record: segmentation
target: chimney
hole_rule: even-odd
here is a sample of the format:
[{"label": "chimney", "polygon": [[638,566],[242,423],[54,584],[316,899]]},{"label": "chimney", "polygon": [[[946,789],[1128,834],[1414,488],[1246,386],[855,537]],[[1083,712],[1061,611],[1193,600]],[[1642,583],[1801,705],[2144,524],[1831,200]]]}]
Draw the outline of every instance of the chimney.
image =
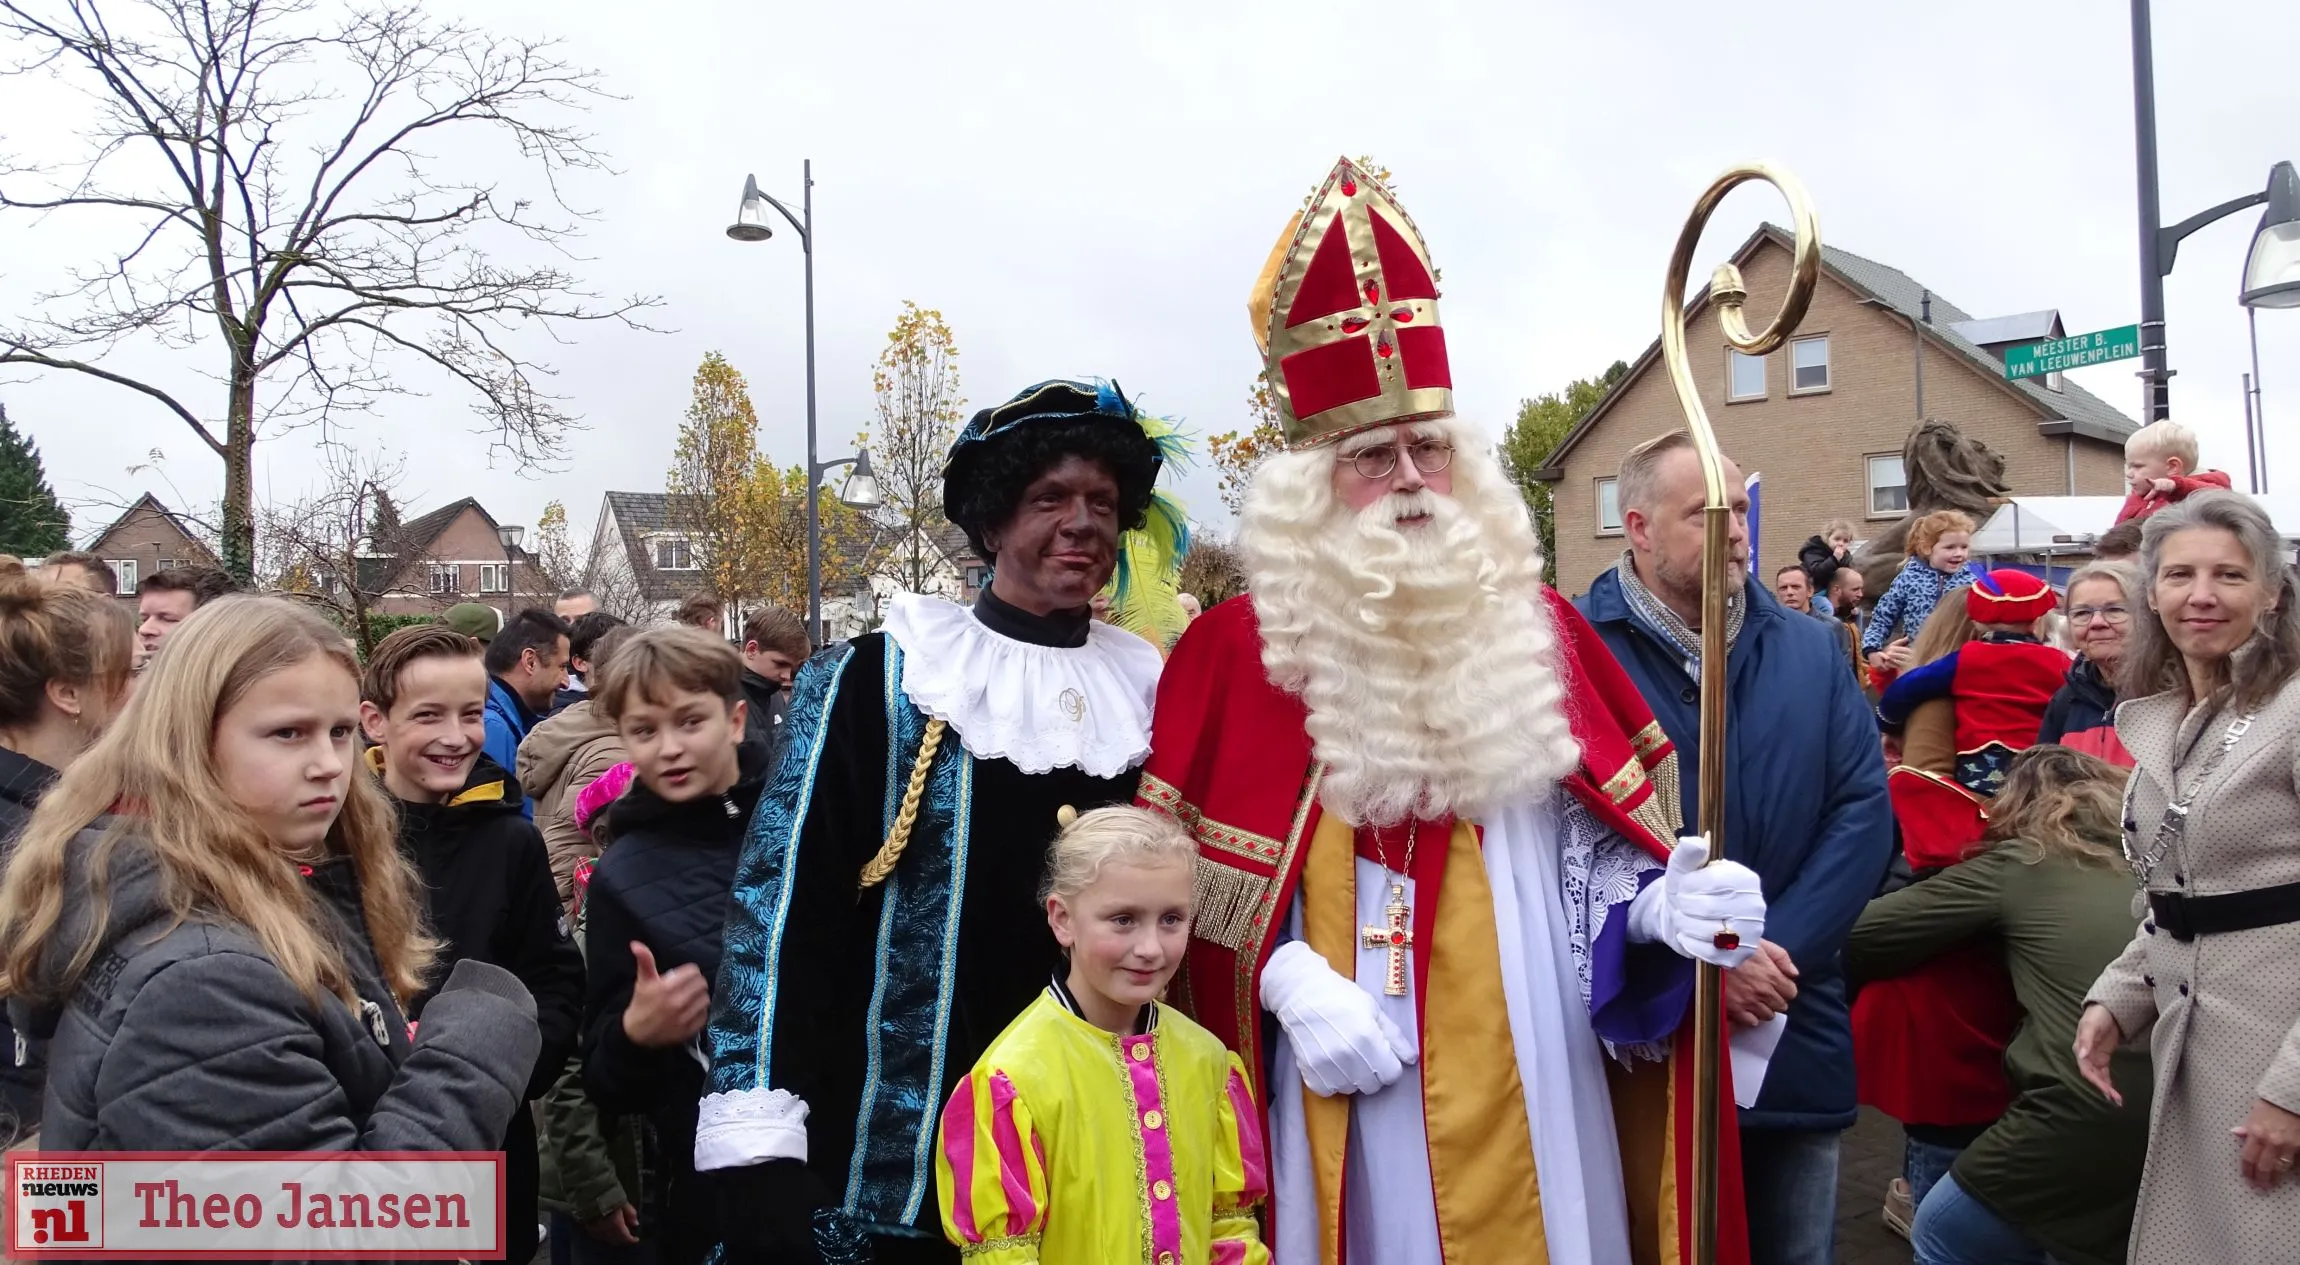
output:
[{"label": "chimney", "polygon": [[1924,289],[1921,296],[1921,312],[1923,322],[1928,325],[1932,324],[1931,301],[1929,289]]}]

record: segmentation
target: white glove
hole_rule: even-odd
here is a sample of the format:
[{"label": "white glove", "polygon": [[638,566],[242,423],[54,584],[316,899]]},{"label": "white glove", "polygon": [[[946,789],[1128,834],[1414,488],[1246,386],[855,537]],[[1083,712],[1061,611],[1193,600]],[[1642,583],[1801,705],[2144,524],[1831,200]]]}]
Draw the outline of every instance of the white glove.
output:
[{"label": "white glove", "polygon": [[[1725,968],[1737,966],[1756,954],[1765,926],[1766,906],[1759,877],[1746,867],[1728,860],[1706,865],[1710,847],[1703,836],[1681,836],[1668,861],[1666,872],[1637,896],[1630,908],[1629,934],[1632,942],[1665,944],[1679,954]],[[1729,950],[1719,949],[1713,941],[1717,933],[1729,929],[1739,936],[1739,947]]]},{"label": "white glove", "polygon": [[1291,941],[1277,948],[1264,968],[1260,989],[1262,1006],[1275,1015],[1289,1039],[1306,1088],[1323,1098],[1340,1093],[1370,1094],[1394,1082],[1418,1056],[1415,1046],[1354,982],[1341,976],[1307,942]]}]

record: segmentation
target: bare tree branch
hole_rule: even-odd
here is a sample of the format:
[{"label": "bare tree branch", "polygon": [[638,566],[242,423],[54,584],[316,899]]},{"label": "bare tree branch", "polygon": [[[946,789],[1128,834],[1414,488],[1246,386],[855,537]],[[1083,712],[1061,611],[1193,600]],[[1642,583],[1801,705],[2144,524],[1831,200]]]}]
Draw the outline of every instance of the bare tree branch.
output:
[{"label": "bare tree branch", "polygon": [[0,350],[0,364],[26,364],[81,373],[140,392],[158,401],[178,416],[215,452],[222,455],[225,446],[189,410],[166,391],[126,376],[89,364],[48,355],[21,345],[6,345],[6,350]]},{"label": "bare tree branch", "polygon": [[[578,421],[543,384],[553,371],[517,349],[510,335],[531,330],[562,344],[568,327],[606,322],[641,330],[653,297],[601,298],[560,263],[497,262],[497,251],[540,245],[564,259],[589,214],[566,201],[566,175],[608,171],[607,158],[575,120],[608,94],[596,72],[561,61],[554,44],[489,35],[403,0],[0,0],[0,73],[41,73],[79,90],[94,106],[82,159],[60,172],[0,162],[0,213],[133,217],[136,228],[97,264],[71,269],[20,318],[0,317],[0,363],[78,372],[142,392],[167,406],[225,463],[224,557],[243,576],[254,569],[253,449],[260,439],[316,423],[327,440],[336,421],[418,388],[386,364],[410,356],[472,399],[490,444],[524,468],[549,465]],[[194,412],[173,391],[101,364],[130,340],[188,351],[191,371],[223,388],[219,412]],[[417,146],[453,136],[462,169]],[[515,185],[538,183],[541,205]]]}]

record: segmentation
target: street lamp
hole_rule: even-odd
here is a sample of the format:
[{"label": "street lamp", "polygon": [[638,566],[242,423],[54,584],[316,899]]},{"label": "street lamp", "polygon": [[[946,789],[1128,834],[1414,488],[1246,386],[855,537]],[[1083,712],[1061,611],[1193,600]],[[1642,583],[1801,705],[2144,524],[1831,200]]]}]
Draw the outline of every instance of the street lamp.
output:
[{"label": "street lamp", "polygon": [[805,336],[807,399],[806,421],[808,599],[807,623],[811,639],[818,645],[823,641],[821,615],[819,479],[828,467],[818,461],[817,442],[814,297],[814,260],[811,206],[811,159],[802,161],[802,210],[796,215],[786,204],[761,190],[754,175],[747,175],[736,221],[725,230],[728,237],[742,243],[769,241],[773,232],[767,211],[770,207],[784,218],[799,235],[804,258],[805,292]]},{"label": "street lamp", "polygon": [[2168,416],[2170,371],[2167,365],[2163,279],[2172,271],[2179,242],[2199,229],[2243,209],[2266,202],[2270,205],[2248,254],[2240,300],[2247,309],[2300,306],[2300,208],[2300,179],[2289,161],[2273,165],[2266,189],[2226,201],[2168,227],[2160,224],[2150,0],[2131,0],[2131,15],[2142,302],[2140,333],[2144,393],[2142,422],[2152,423]]},{"label": "street lamp", "polygon": [[523,525],[498,525],[497,535],[506,558],[504,609],[506,626],[512,617],[515,589],[516,552],[522,542],[524,534]]},{"label": "street lamp", "polygon": [[2271,171],[2265,198],[2267,206],[2247,255],[2240,302],[2250,309],[2300,307],[2300,176],[2291,162],[2279,162]]}]

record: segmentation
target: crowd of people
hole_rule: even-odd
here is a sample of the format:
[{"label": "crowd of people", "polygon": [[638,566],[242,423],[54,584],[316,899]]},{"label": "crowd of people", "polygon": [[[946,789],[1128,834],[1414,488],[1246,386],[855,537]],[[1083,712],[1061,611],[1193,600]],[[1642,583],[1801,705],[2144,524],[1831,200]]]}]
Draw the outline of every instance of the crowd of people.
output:
[{"label": "crowd of people", "polygon": [[[1841,1137],[1867,1102],[1906,1126],[1906,1171],[1886,1202],[1922,1262],[2286,1260],[2300,1197],[2300,982],[2277,966],[2300,907],[2300,592],[2264,512],[2198,474],[2193,438],[2161,422],[2131,441],[2137,562],[2094,561],[2066,581],[1970,566],[1970,519],[1920,515],[1893,585],[1865,610],[1853,528],[1830,523],[1770,590],[1747,582],[1746,506],[1734,507],[1723,663],[1701,652],[1705,478],[1688,434],[1657,435],[1621,462],[1622,556],[1577,600],[1550,591],[1528,510],[1485,443],[1454,418],[1427,250],[1384,186],[1342,161],[1279,243],[1253,306],[1286,445],[1256,472],[1238,532],[1248,589],[1161,646],[1095,618],[1165,463],[1157,433],[1114,382],[1043,381],[972,417],[947,455],[942,504],[993,569],[973,604],[903,593],[879,630],[819,648],[787,612],[759,610],[730,638],[716,606],[633,628],[573,590],[546,611],[459,606],[358,653],[324,613],[205,574],[149,576],[134,626],[94,558],[0,563],[0,980],[14,1034],[4,1105],[16,1144],[50,1150],[503,1151],[511,1259],[758,1262],[1677,1262],[1692,1226],[1695,964],[1723,968],[1720,1259],[1800,1265],[1832,1261]],[[1684,824],[1700,793],[1699,684],[1726,674],[1726,859]]]}]

